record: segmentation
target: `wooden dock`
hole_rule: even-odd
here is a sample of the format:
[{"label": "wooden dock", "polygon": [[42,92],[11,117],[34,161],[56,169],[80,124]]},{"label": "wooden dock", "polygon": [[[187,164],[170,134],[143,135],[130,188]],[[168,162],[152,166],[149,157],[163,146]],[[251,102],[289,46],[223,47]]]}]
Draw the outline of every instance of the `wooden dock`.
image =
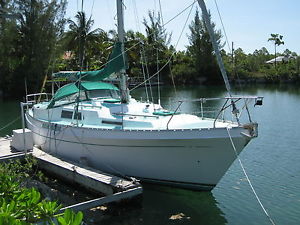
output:
[{"label": "wooden dock", "polygon": [[67,180],[81,185],[88,189],[108,195],[121,191],[123,191],[135,188],[140,185],[133,181],[122,178],[102,172],[98,170],[72,162],[55,157],[40,150],[34,147],[32,153],[32,154],[38,161],[39,167],[52,173],[62,178]]},{"label": "wooden dock", "polygon": [[[78,184],[87,189],[100,193],[105,194],[105,197],[102,197],[63,208],[70,208],[74,210],[83,210],[104,204],[132,198],[142,194],[142,187],[138,182],[133,179],[127,179],[108,174],[81,164],[65,160],[62,159],[49,154],[35,147],[26,154],[32,154],[38,161],[38,166],[43,169],[67,181]],[[0,138],[0,163],[12,159],[19,159],[25,156],[25,153],[13,150],[10,145],[11,138]]]}]

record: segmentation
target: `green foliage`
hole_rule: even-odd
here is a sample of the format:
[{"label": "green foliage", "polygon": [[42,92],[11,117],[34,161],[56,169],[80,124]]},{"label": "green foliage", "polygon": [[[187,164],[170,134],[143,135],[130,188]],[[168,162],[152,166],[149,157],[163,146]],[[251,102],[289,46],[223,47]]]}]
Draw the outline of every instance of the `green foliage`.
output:
[{"label": "green foliage", "polygon": [[[188,55],[192,58],[196,72],[194,76],[198,76],[204,78],[207,83],[220,83],[222,76],[221,78],[219,67],[218,67],[212,44],[211,45],[210,37],[203,18],[201,20],[197,10],[194,19],[189,27],[191,33],[189,39],[190,44],[187,48]],[[216,24],[212,23],[212,27],[216,36],[216,40],[220,48],[222,48],[221,41],[222,36],[220,30],[215,30],[215,25]]]},{"label": "green foliage", "polygon": [[19,96],[24,94],[24,80],[27,80],[29,92],[35,92],[39,91],[43,78],[46,74],[49,67],[58,54],[56,47],[58,37],[62,34],[64,26],[64,19],[66,0],[55,0],[51,1],[45,0],[10,0],[6,1],[1,1],[9,15],[13,15],[13,17],[0,17],[0,58],[5,60],[0,65],[1,76],[0,81],[0,88],[5,93],[9,93],[14,96]]},{"label": "green foliage", "polygon": [[264,47],[259,50],[255,50],[252,54],[245,54],[241,48],[234,50],[234,60],[232,61],[232,54],[223,54],[223,59],[225,63],[225,66],[231,79],[234,80],[240,79],[254,81],[259,80],[272,83],[276,82],[289,81],[298,81],[300,72],[299,67],[300,63],[298,60],[299,58],[296,53],[286,49],[283,53],[278,55],[285,56],[288,61],[278,62],[276,67],[272,64],[266,64],[266,62],[270,60],[275,58],[275,55],[270,54]]},{"label": "green foliage", "polygon": [[[66,20],[65,13],[67,0],[6,0],[0,2],[2,16],[0,18],[0,91],[11,97],[19,97],[24,96],[24,81],[26,77],[29,93],[39,92],[45,75],[62,70],[79,70],[79,68],[94,70],[102,68],[106,63],[114,42],[117,38],[116,30],[104,31],[100,28],[93,29],[94,20],[83,12],[78,12],[73,20]],[[130,77],[143,77],[143,73],[150,76],[154,75],[157,71],[162,69],[159,74],[161,80],[165,83],[171,83],[173,76],[177,84],[216,83],[223,82],[215,57],[208,32],[203,19],[197,10],[194,18],[189,27],[189,44],[185,51],[177,51],[170,45],[171,35],[163,25],[161,15],[149,10],[148,17],[143,19],[143,23],[145,30],[145,35],[139,32],[127,31],[125,38],[129,67],[127,72]],[[265,47],[246,55],[241,48],[234,50],[234,57],[221,50],[227,72],[232,80],[240,79],[251,80],[261,79],[270,82],[278,82],[284,80],[299,80],[299,58],[296,53],[286,50],[281,54],[277,52],[277,47],[284,44],[283,36],[278,34],[272,34],[268,40],[274,42],[275,54],[270,54]],[[276,57],[277,55],[294,56],[286,63],[278,63],[268,66],[265,62]],[[219,47],[223,48],[221,32],[215,28],[213,21],[212,24]],[[68,23],[68,30],[64,30],[64,25]],[[173,55],[171,62],[167,61]]]},{"label": "green foliage", "polygon": [[94,47],[96,47],[98,43],[101,43],[105,41],[108,41],[108,37],[106,33],[99,28],[92,30],[93,25],[94,21],[91,17],[87,19],[85,12],[78,12],[75,17],[76,21],[68,19],[69,29],[64,35],[63,41],[65,42],[66,48],[74,53],[73,59],[78,59],[74,61],[73,60],[74,66],[80,68],[80,67],[87,68],[87,66],[91,61],[93,51]]},{"label": "green foliage", "polygon": [[[35,188],[25,188],[20,185],[20,178],[29,171],[34,164],[34,161],[27,159],[27,163],[23,166],[19,161],[2,164],[0,164],[0,225],[8,224],[19,225],[36,223],[42,221],[46,224],[54,224],[54,218],[57,217],[58,224],[62,225],[69,224],[82,224],[83,215],[81,212],[75,213],[69,210],[66,210],[63,215],[55,216],[62,206],[55,202],[47,201],[41,199],[41,195]],[[24,167],[28,166],[28,168]]]},{"label": "green foliage", "polygon": [[130,77],[138,77],[142,75],[141,66],[141,56],[143,51],[143,47],[141,43],[145,42],[146,38],[143,34],[129,30],[126,34],[125,48],[130,50],[126,53],[128,59],[129,67],[128,72],[130,75]]},{"label": "green foliage", "polygon": [[197,73],[193,64],[191,57],[188,57],[185,52],[179,52],[175,55],[172,68],[172,74],[174,77],[175,83],[182,84],[189,84],[195,82],[197,82],[197,77],[194,75]]},{"label": "green foliage", "polygon": [[82,212],[75,213],[68,209],[66,211],[65,209],[64,215],[57,218],[58,221],[60,225],[80,225],[83,218],[83,216]]},{"label": "green foliage", "polygon": [[[162,24],[162,20],[160,14],[155,15],[154,11],[148,11],[148,21],[144,17],[143,24],[145,27],[146,37],[143,41],[144,63],[147,63],[147,65],[150,76],[161,70],[162,67],[167,64],[167,60],[168,60],[171,54],[170,50],[168,46],[170,43],[171,38],[171,34],[166,31]],[[160,72],[160,79],[166,81],[168,78],[167,74],[170,72],[167,66]]]},{"label": "green foliage", "polygon": [[[272,41],[274,42],[275,52],[275,58],[276,60],[277,55],[276,46],[284,45],[284,41],[282,41],[283,37],[284,36],[277,34],[273,34],[272,32],[270,39],[269,37],[268,41]],[[275,59],[275,68],[276,68],[277,63]]]},{"label": "green foliage", "polygon": [[272,37],[267,40],[270,41],[274,41],[275,46],[278,46],[285,43],[284,42],[283,40],[282,42],[283,36],[278,34],[273,34],[272,32],[271,36]]}]

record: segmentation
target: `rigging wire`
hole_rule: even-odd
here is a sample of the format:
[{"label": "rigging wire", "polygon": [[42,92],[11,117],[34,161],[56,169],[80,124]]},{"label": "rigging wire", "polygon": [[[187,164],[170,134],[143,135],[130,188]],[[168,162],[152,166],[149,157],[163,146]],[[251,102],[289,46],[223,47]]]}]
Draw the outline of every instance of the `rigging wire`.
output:
[{"label": "rigging wire", "polygon": [[[79,85],[81,84],[82,76],[82,72],[84,64],[85,47],[84,45],[85,43],[81,40],[80,36],[81,34],[80,32],[78,39],[79,40],[80,52],[81,56],[79,60],[80,72],[78,73],[80,73],[78,81]],[[81,88],[77,88],[79,89],[77,98],[76,99],[77,104],[76,105],[74,108],[74,116],[76,116],[77,126],[79,126],[79,115],[78,111],[81,93]],[[83,12],[83,10],[84,0],[81,0],[81,12]]]},{"label": "rigging wire", "polygon": [[[169,65],[169,69],[171,76],[173,87],[175,92],[175,96],[177,97],[177,93],[174,77],[172,72],[171,63],[170,61]],[[163,13],[162,14],[161,0],[159,0],[159,4],[160,12],[161,16],[162,24],[164,24]],[[164,25],[163,26],[164,28]]]},{"label": "rigging wire", "polygon": [[156,61],[157,73],[158,73],[157,76],[157,83],[158,99],[158,103],[159,107],[161,106],[161,102],[160,89],[160,76],[159,63],[158,50],[158,46],[156,49],[156,59],[157,63]]},{"label": "rigging wire", "polygon": [[[214,0],[215,5],[218,13],[219,17],[223,30],[226,40],[229,51],[230,52],[232,52],[232,60],[233,58],[233,45],[232,43],[232,48],[230,48],[230,46],[226,32],[226,31],[222,18],[218,5],[216,0]],[[238,73],[236,73],[237,79],[238,77],[238,82],[240,90],[242,90],[242,86],[241,81],[239,77]],[[249,109],[247,103],[246,105],[246,100],[244,99],[246,109],[249,115],[250,115],[249,113]],[[236,74],[234,72],[232,73]],[[232,63],[234,63],[233,61]],[[234,70],[234,68],[232,69]]]},{"label": "rigging wire", "polygon": [[91,9],[91,13],[90,13],[92,17],[94,6],[95,0],[93,0]]},{"label": "rigging wire", "polygon": [[[147,61],[147,60],[144,47],[143,44],[142,46],[141,44],[143,57],[145,61],[146,72],[148,79],[149,86],[150,88],[150,92],[151,100],[154,106],[154,100],[152,88],[150,75],[148,66]],[[148,82],[144,82],[146,86],[146,84]]]},{"label": "rigging wire", "polygon": [[[181,11],[173,17],[166,22],[166,23],[162,25],[165,26],[171,22],[182,14],[189,9],[194,6],[194,5],[197,0],[194,0],[193,3],[192,3],[186,7]],[[108,64],[119,57],[124,53],[128,52],[129,51],[135,47],[139,44],[141,43],[139,42],[126,49],[122,54],[120,54],[113,58],[109,60],[105,63],[104,63],[99,67],[102,67]],[[156,73],[149,78],[152,79],[158,73]],[[179,40],[181,38],[183,31],[182,29]],[[165,68],[166,65],[164,65],[161,69],[160,71],[164,68]],[[87,75],[84,75],[80,78],[83,78],[88,75],[86,74]],[[172,57],[175,53],[174,51],[171,56]],[[176,48],[178,44],[178,41],[175,46]],[[186,20],[185,27],[187,22]],[[189,16],[191,12],[192,11],[190,11]],[[140,84],[144,84],[144,81],[143,83]],[[79,81],[79,79],[76,80]]]},{"label": "rigging wire", "polygon": [[[142,85],[146,82],[154,77],[168,65],[174,55],[175,55],[176,51],[174,51],[171,55],[166,63],[161,67],[159,71],[155,73],[146,80],[138,85],[137,85],[131,89],[130,90],[130,91],[134,90]],[[184,9],[184,11],[189,8],[190,8],[190,10],[184,25],[182,29],[178,39],[175,45],[175,49],[176,49],[185,29],[185,28],[190,17],[191,13],[193,9],[193,7],[196,1],[194,1],[190,6]],[[176,15],[182,14],[183,11],[178,14]],[[165,24],[169,23],[170,19],[169,21]]]},{"label": "rigging wire", "polygon": [[162,12],[161,1],[159,0],[159,5],[161,18],[162,24],[164,24],[163,16]]},{"label": "rigging wire", "polygon": [[[158,89],[157,87],[158,93],[158,104],[160,107],[161,103],[160,87],[160,74],[159,72],[157,77],[158,85]],[[160,12],[159,13],[160,15],[159,20],[160,18],[159,24],[164,24],[162,10],[161,5],[161,1],[159,0],[159,8]],[[156,49],[157,61],[157,71],[159,71],[159,61],[158,52],[158,48]],[[156,40],[158,43],[157,37]],[[162,26],[163,28],[165,27],[163,26]]]},{"label": "rigging wire", "polygon": [[226,32],[225,27],[223,23],[222,17],[220,13],[218,5],[216,0],[214,0],[215,5],[218,13],[219,17],[223,30],[226,40],[229,52],[231,52],[231,50],[230,46]]},{"label": "rigging wire", "polygon": [[263,211],[269,220],[272,225],[275,225],[275,223],[274,221],[268,213],[261,201],[254,188],[251,181],[248,176],[248,175],[240,158],[238,154],[235,146],[230,133],[229,130],[231,128],[227,127],[227,132],[233,149],[237,159],[238,159],[240,165],[245,176],[250,187],[258,202]]},{"label": "rigging wire", "polygon": [[[144,80],[146,80],[145,71],[145,69],[143,61],[143,54],[141,49],[140,51],[141,59],[140,60],[142,68],[142,72],[143,74]],[[147,85],[145,82],[145,89],[147,102],[149,102],[149,97]]]},{"label": "rigging wire", "polygon": [[[138,12],[136,4],[136,1],[134,0],[132,0],[133,6],[136,25],[136,31],[137,29],[140,33],[141,28],[140,30],[140,23],[137,21],[141,21],[139,19]],[[144,64],[143,53],[142,51],[144,51],[143,46],[141,43],[140,48],[141,61],[142,73],[145,81],[146,79],[146,73]],[[149,102],[149,97],[147,83],[145,83],[145,89],[147,102]],[[151,84],[150,82],[149,88],[151,89]],[[148,76],[150,75],[148,74],[147,74]],[[146,61],[145,64],[146,66]],[[153,95],[152,98],[153,100]]]},{"label": "rigging wire", "polygon": [[[142,69],[144,80],[146,80],[146,76],[145,72],[148,74],[147,75],[148,79],[149,77],[149,71],[148,67],[147,62],[144,46],[141,40],[140,43],[140,50],[142,65],[141,63]],[[137,7],[136,2],[137,1],[133,0],[134,10],[134,14],[136,18],[135,17],[136,27],[139,32],[141,32],[140,23],[139,24],[140,19],[139,19]],[[151,81],[149,80],[148,84],[146,83],[145,84],[145,88],[147,100],[147,102],[149,102],[148,87],[148,86],[149,83],[149,89],[152,102],[153,103],[154,103],[153,99],[153,95]],[[146,68],[146,72],[145,70],[145,66]]]}]

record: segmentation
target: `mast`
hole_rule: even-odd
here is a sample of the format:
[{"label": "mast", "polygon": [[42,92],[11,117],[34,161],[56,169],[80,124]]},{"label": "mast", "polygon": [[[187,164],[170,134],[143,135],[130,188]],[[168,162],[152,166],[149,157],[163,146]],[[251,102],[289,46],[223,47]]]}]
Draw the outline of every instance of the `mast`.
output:
[{"label": "mast", "polygon": [[208,14],[206,6],[204,2],[204,0],[198,0],[198,3],[202,11],[204,20],[208,31],[210,36],[211,41],[216,55],[217,60],[222,76],[225,83],[226,88],[228,93],[230,97],[232,97],[231,93],[231,89],[228,78],[223,61],[222,60],[220,52],[213,29],[211,25],[209,14]]},{"label": "mast", "polygon": [[[117,2],[117,19],[118,35],[118,39],[120,43],[121,41],[121,48],[123,60],[125,61],[124,46],[124,38],[125,34],[124,27],[124,23],[123,4],[123,0],[116,0]],[[124,68],[119,72],[120,80],[121,100],[124,103],[128,103],[129,99],[129,91],[127,85],[127,81],[128,77]]]}]

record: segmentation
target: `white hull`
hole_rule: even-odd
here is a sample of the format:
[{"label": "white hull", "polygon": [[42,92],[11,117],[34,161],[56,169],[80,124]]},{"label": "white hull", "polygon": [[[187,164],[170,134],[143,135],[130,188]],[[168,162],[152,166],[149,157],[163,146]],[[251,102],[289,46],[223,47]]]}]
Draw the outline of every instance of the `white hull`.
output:
[{"label": "white hull", "polygon": [[[156,182],[196,189],[202,189],[210,190],[215,186],[225,173],[235,159],[236,156],[229,139],[228,133],[226,128],[179,130],[160,130],[152,131],[148,130],[142,131],[99,129],[83,127],[58,125],[52,124],[49,130],[48,123],[32,118],[27,112],[26,116],[27,126],[33,132],[34,144],[41,146],[43,150],[60,156],[73,161],[87,161],[89,166],[111,173],[135,177],[147,181]],[[229,131],[232,137],[238,153],[240,152],[250,139],[241,133],[248,133],[248,130],[238,127],[234,127]]]}]

